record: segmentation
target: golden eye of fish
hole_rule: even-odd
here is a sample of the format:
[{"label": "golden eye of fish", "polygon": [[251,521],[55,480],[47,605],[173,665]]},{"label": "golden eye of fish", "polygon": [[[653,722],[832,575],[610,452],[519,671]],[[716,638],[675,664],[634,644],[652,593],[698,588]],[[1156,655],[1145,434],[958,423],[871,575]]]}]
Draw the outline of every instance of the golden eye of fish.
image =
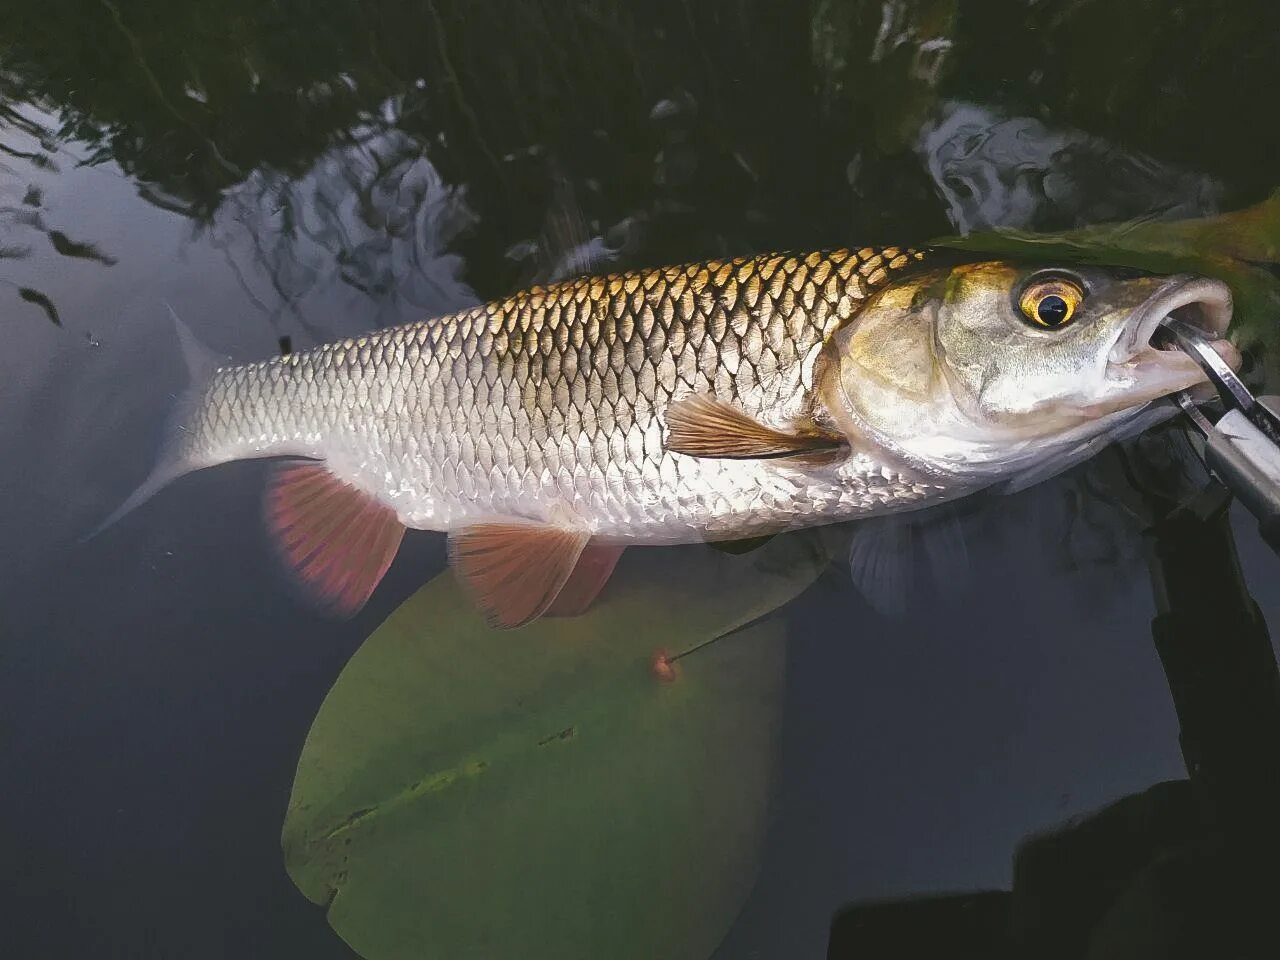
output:
[{"label": "golden eye of fish", "polygon": [[1024,316],[1034,325],[1046,329],[1061,329],[1071,323],[1084,297],[1084,291],[1076,284],[1066,279],[1054,278],[1031,283],[1022,294],[1019,304]]}]

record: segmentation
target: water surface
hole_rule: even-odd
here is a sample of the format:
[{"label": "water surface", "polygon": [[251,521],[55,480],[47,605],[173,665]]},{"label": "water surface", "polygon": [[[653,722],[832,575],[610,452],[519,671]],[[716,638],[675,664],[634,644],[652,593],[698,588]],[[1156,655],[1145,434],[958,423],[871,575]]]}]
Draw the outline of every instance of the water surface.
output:
[{"label": "water surface", "polygon": [[[904,243],[999,225],[1046,231],[1133,217],[1180,218],[1245,207],[1275,188],[1280,126],[1258,120],[1272,108],[1277,9],[1270,4],[1150,3],[765,2],[658,3],[434,0],[430,3],[13,1],[0,51],[0,715],[5,789],[6,937],[20,956],[353,957],[283,872],[278,835],[295,763],[318,704],[349,656],[386,615],[444,564],[442,537],[413,535],[368,608],[347,624],[322,619],[277,570],[259,519],[263,465],[242,463],[188,478],[95,541],[77,541],[144,476],[182,367],[167,317],[170,306],[216,348],[241,361],[440,313],[556,275],[788,248]],[[1008,885],[1012,849],[1025,835],[1161,780],[1184,776],[1175,717],[1148,629],[1153,610],[1138,526],[1095,502],[1104,536],[1081,556],[1061,546],[1081,521],[1077,488],[1055,484],[1010,499],[968,548],[965,577],[892,619],[833,573],[793,606],[781,774],[760,880],[718,957],[822,957],[832,911],[850,900]],[[1267,616],[1280,615],[1279,563],[1236,518],[1245,573]]]}]

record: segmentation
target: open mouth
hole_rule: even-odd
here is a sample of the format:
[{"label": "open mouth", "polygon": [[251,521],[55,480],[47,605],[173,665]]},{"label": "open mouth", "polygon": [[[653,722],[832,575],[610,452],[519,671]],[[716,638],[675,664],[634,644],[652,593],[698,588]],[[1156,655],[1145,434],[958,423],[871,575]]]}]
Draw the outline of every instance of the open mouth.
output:
[{"label": "open mouth", "polygon": [[1136,355],[1153,349],[1163,351],[1178,349],[1167,336],[1161,336],[1161,325],[1167,317],[1176,317],[1204,331],[1206,339],[1220,342],[1227,347],[1231,346],[1221,339],[1226,332],[1232,315],[1232,298],[1229,288],[1219,281],[1201,277],[1175,276],[1168,281],[1139,308],[1121,333],[1112,349],[1110,359],[1114,363],[1124,363]]},{"label": "open mouth", "polygon": [[1233,312],[1230,289],[1219,280],[1183,275],[1172,277],[1136,311],[1119,335],[1109,354],[1109,377],[1127,382],[1137,387],[1143,399],[1151,399],[1193,387],[1207,379],[1197,362],[1181,350],[1161,325],[1168,317],[1177,318],[1201,330],[1214,349],[1232,369],[1239,369],[1241,357],[1237,349],[1224,338]]}]

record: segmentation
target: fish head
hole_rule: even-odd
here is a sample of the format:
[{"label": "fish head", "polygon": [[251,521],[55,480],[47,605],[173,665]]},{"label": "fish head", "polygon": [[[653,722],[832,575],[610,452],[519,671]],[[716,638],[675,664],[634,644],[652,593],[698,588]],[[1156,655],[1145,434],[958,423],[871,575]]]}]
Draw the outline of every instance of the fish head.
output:
[{"label": "fish head", "polygon": [[1023,264],[1001,261],[966,264],[917,274],[882,289],[830,339],[824,352],[820,391],[830,415],[855,445],[867,439],[921,466],[952,473],[997,474],[1014,471],[1110,431],[1115,434],[1157,400],[1207,380],[1197,363],[1179,349],[1159,349],[1151,342],[1163,319],[1173,314],[1202,328],[1229,364],[1238,365],[1240,356],[1224,338],[1233,304],[1226,284],[1195,275],[1155,276],[1091,267]]}]

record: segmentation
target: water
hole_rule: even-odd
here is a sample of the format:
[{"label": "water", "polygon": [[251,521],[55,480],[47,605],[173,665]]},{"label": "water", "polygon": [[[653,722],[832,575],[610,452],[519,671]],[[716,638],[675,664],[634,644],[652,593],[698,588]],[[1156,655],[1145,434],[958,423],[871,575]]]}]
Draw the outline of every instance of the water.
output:
[{"label": "water", "polygon": [[[926,239],[1000,224],[1047,231],[1120,218],[1200,216],[1256,203],[1273,189],[1280,128],[1257,120],[1273,89],[1274,7],[1201,3],[775,3],[475,3],[147,3],[20,3],[0,46],[0,450],[0,747],[5,753],[6,936],[19,956],[354,957],[283,872],[278,836],[297,757],[321,699],[361,640],[444,563],[442,537],[413,535],[368,608],[349,624],[323,620],[304,604],[275,566],[258,518],[263,466],[244,463],[188,478],[101,539],[76,542],[141,479],[181,372],[166,313],[169,305],[216,348],[244,361],[389,324],[421,319],[554,275],[759,251]],[[970,545],[971,578],[895,621],[879,616],[841,578],[830,576],[792,608],[781,773],[759,880],[717,957],[822,957],[832,911],[849,900],[1009,885],[1011,850],[1027,834],[1184,772],[1170,697],[1150,642],[1151,592],[1134,526],[1103,519],[1121,546],[1070,566],[1058,549],[1064,491],[1050,488],[1009,500],[1006,532]],[[1269,620],[1280,614],[1277,561],[1237,516],[1243,571]]]}]

